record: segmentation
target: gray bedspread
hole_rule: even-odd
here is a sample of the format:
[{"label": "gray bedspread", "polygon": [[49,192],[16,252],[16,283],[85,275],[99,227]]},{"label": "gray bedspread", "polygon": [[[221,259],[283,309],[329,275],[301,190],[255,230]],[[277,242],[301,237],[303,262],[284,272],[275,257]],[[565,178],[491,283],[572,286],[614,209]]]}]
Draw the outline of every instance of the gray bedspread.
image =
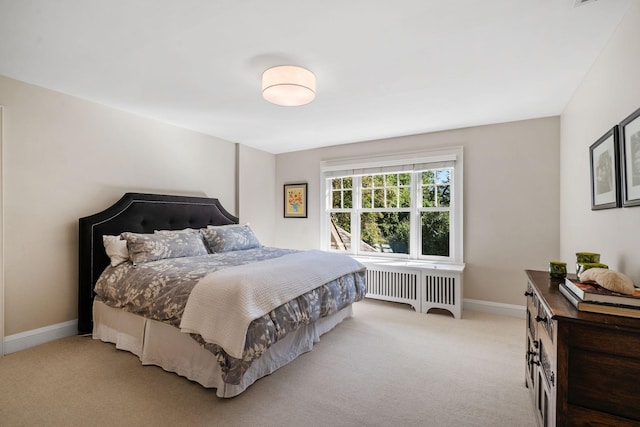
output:
[{"label": "gray bedspread", "polygon": [[[112,307],[118,308],[178,327],[191,291],[198,281],[211,272],[224,268],[284,256],[298,251],[285,249],[262,247],[263,248],[227,252],[191,257],[167,259],[135,265],[125,263],[115,267],[107,267],[95,285],[96,299]],[[214,354],[222,370],[224,382],[238,385],[244,373],[269,347],[292,331],[338,311],[352,303],[363,299],[366,292],[366,280],[364,270],[337,279],[302,295],[280,306],[266,315],[254,320],[248,328],[242,359],[230,357],[219,345],[207,343],[198,335],[192,334],[193,338]]]}]

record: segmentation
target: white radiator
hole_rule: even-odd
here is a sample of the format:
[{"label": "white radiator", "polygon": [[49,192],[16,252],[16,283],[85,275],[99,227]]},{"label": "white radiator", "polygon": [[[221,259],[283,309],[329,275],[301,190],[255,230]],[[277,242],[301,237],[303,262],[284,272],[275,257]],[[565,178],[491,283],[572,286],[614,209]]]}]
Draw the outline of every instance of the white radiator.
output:
[{"label": "white radiator", "polygon": [[424,264],[392,262],[386,263],[378,261],[364,261],[360,259],[367,267],[367,293],[365,297],[389,301],[409,304],[417,311],[426,313],[433,308],[444,309],[452,313],[455,318],[461,318],[462,312],[462,273],[465,265]]},{"label": "white radiator", "polygon": [[420,282],[420,272],[401,271],[390,269],[373,269],[367,266],[367,297],[372,298],[396,302],[405,303],[412,305],[416,311],[420,311],[420,302],[418,286]]},{"label": "white radiator", "polygon": [[449,270],[445,271],[437,269],[422,271],[422,285],[421,312],[425,313],[432,308],[438,308],[448,310],[453,314],[455,318],[461,318],[462,312],[462,271],[453,271]]}]

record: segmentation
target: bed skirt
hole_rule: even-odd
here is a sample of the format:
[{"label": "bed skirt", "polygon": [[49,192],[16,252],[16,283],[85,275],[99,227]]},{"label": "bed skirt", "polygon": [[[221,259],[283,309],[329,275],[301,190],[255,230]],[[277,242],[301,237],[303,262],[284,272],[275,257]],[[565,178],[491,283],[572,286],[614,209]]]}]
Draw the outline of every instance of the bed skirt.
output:
[{"label": "bed skirt", "polygon": [[332,315],[300,328],[290,333],[272,346],[257,360],[253,362],[238,385],[227,384],[222,381],[221,370],[212,353],[202,347],[187,334],[170,325],[110,307],[100,301],[93,301],[93,338],[112,343],[119,349],[129,351],[139,357],[143,365],[155,365],[196,382],[207,388],[215,388],[217,396],[226,398],[238,395],[257,380],[271,373],[290,362],[300,355],[311,350],[320,337],[345,319],[352,316],[351,304]]}]

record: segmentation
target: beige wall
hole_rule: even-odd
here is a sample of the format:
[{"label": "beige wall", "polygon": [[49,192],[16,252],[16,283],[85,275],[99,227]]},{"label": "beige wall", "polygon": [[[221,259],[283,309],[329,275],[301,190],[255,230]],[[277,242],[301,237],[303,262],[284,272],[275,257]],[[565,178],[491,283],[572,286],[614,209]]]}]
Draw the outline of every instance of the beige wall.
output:
[{"label": "beige wall", "polygon": [[77,222],[79,217],[89,215],[110,205],[127,191],[178,194],[218,197],[231,212],[235,212],[235,144],[182,129],[6,78],[0,77],[0,105],[4,105],[4,157],[5,284],[4,288],[5,334],[10,335],[71,320],[77,318]]},{"label": "beige wall", "polygon": [[239,167],[242,172],[239,178],[239,200],[240,206],[239,213],[240,221],[249,223],[262,244],[273,247],[275,234],[274,225],[274,219],[277,209],[274,197],[276,193],[275,184],[275,173],[276,155],[241,145],[239,145]]},{"label": "beige wall", "polygon": [[[640,3],[634,3],[610,42],[579,88],[560,118],[548,118],[405,137],[277,155],[239,146],[239,213],[242,221],[250,222],[264,244],[311,249],[319,246],[319,164],[322,160],[464,145],[465,171],[465,298],[523,305],[523,268],[545,269],[548,261],[558,257],[572,263],[576,250],[601,251],[604,262],[629,274],[636,283],[640,282],[640,260],[636,255],[640,232],[640,207],[595,212],[590,210],[588,146],[604,132],[640,106],[640,83],[636,75],[640,65]],[[235,213],[235,144],[178,128],[23,83],[0,77],[0,105],[4,105],[4,156],[5,334],[9,335],[76,318],[77,247],[77,219],[107,206],[127,191],[203,195],[220,198],[224,206]],[[294,182],[309,182],[309,219],[282,219],[282,184]]]},{"label": "beige wall", "polygon": [[640,229],[640,207],[625,208],[591,211],[590,204],[589,146],[607,131],[640,106],[640,81],[638,77],[640,69],[640,2],[632,2],[630,9],[607,45],[584,79],[561,116],[561,258],[569,263],[571,272],[575,270],[575,251],[592,251],[602,253],[601,261],[629,275],[636,284],[640,284],[640,259],[639,255]]},{"label": "beige wall", "polygon": [[276,246],[291,247],[306,249],[319,247],[320,237],[319,232],[320,162],[325,160],[454,146],[464,146],[464,247],[466,267],[464,298],[519,305],[524,305],[523,291],[525,286],[524,269],[546,269],[549,261],[559,256],[559,117],[539,119],[368,142],[283,154],[276,156],[276,188],[281,189],[284,183],[309,182],[309,219],[282,219],[282,193],[277,191]]}]

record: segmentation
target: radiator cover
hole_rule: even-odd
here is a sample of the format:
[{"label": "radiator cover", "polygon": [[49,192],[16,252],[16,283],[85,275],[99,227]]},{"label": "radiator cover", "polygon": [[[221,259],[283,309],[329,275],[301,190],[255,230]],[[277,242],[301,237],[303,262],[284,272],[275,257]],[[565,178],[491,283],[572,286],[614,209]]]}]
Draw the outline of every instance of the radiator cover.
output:
[{"label": "radiator cover", "polygon": [[464,266],[456,265],[451,266],[435,265],[424,265],[416,266],[417,263],[399,263],[363,262],[367,267],[367,292],[366,297],[376,299],[409,304],[418,312],[426,313],[433,308],[448,310],[455,318],[460,319],[462,315],[462,275]]}]

